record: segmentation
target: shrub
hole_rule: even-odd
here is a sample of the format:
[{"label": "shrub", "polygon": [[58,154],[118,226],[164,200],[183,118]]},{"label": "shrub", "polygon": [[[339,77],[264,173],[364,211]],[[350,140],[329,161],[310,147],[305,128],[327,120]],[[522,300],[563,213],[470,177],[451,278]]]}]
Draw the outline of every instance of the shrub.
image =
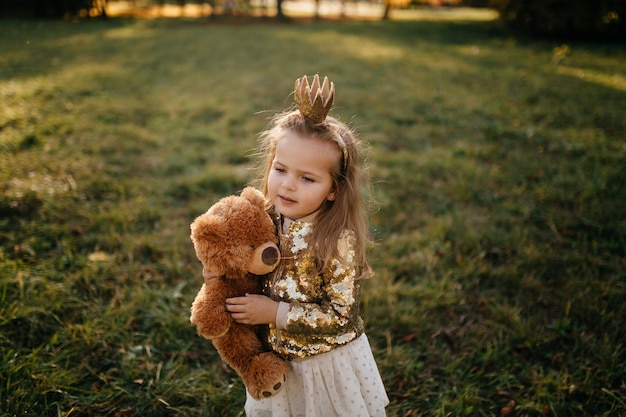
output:
[{"label": "shrub", "polygon": [[626,39],[626,2],[620,0],[491,0],[492,6],[498,10],[502,21],[509,27],[517,31],[533,35],[557,37],[600,39]]}]

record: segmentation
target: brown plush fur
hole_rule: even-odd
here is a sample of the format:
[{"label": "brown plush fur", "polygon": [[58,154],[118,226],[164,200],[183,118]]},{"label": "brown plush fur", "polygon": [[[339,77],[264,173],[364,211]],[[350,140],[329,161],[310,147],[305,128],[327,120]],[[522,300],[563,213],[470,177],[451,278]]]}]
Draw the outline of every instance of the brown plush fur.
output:
[{"label": "brown plush fur", "polygon": [[[252,268],[257,274],[260,269],[251,266],[255,261],[260,262],[262,246],[271,243],[273,248],[277,242],[275,226],[266,211],[264,197],[259,191],[251,187],[246,187],[239,196],[230,196],[222,198],[191,224],[191,236],[196,254],[206,269],[220,276],[204,282],[191,307],[190,321],[195,324],[200,335],[212,341],[222,359],[240,375],[250,394],[257,399],[274,395],[284,384],[288,364],[272,352],[264,351],[261,343],[255,332],[255,327],[234,322],[226,309],[225,300],[230,297],[243,296],[247,293],[261,293],[262,277],[249,272]],[[277,248],[272,261],[264,261],[265,274],[269,273],[278,263]]]}]

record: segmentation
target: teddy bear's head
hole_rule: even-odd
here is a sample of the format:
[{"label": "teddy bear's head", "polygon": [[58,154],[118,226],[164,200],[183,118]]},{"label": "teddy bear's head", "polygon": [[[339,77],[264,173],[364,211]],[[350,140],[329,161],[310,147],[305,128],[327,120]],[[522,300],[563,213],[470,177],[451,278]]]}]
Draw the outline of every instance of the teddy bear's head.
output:
[{"label": "teddy bear's head", "polygon": [[246,187],[239,196],[232,195],[221,199],[209,208],[207,212],[197,217],[191,225],[191,236],[196,254],[203,266],[217,275],[232,278],[240,278],[250,273],[257,275],[263,275],[272,271],[280,261],[275,225],[265,209],[265,199],[261,192],[252,187]]}]

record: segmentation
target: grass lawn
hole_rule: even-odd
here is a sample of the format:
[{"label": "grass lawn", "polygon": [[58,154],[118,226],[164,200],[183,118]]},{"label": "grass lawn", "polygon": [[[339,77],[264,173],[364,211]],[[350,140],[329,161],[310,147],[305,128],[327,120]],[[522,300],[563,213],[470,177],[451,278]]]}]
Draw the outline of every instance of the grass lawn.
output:
[{"label": "grass lawn", "polygon": [[188,321],[190,304],[201,285],[201,268],[189,239],[189,223],[216,200],[249,184],[256,137],[273,113],[291,105],[290,90],[296,77],[317,72],[334,80],[338,94],[334,113],[354,126],[370,145],[368,156],[373,185],[371,262],[377,275],[363,286],[362,309],[367,332],[391,400],[388,416],[626,416],[626,48],[620,45],[555,42],[517,38],[503,31],[497,22],[458,15],[443,18],[274,23],[268,18],[244,25],[201,18],[58,21],[2,20],[0,24],[0,416],[241,416],[245,394],[239,378],[223,366],[211,343],[199,337]]}]

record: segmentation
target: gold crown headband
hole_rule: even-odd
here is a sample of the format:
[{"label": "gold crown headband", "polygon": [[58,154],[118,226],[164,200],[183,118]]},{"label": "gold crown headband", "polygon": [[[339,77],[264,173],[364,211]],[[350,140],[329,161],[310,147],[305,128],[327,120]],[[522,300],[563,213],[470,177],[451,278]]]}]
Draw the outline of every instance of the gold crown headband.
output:
[{"label": "gold crown headband", "polygon": [[296,103],[302,115],[315,124],[321,124],[326,118],[333,103],[335,89],[333,82],[329,82],[328,77],[324,77],[321,87],[319,77],[316,73],[313,79],[313,83],[309,86],[308,80],[306,75],[301,78],[296,79],[295,83],[294,94]]},{"label": "gold crown headband", "polygon": [[[296,79],[295,83],[294,92],[295,101],[301,114],[315,124],[320,124],[324,122],[328,114],[333,103],[335,91],[334,82],[329,82],[328,77],[325,76],[322,84],[320,85],[319,75],[317,74],[313,77],[313,81],[310,86],[306,75],[301,78]],[[348,159],[348,153],[344,143],[340,143],[343,159],[343,171],[346,171]]]}]

